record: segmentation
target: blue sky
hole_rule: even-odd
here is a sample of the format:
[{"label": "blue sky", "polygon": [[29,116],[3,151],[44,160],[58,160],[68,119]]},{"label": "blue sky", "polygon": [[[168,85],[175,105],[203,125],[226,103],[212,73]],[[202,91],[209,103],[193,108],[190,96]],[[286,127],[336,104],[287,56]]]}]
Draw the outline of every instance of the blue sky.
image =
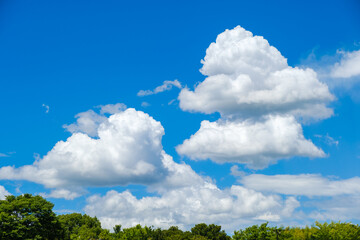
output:
[{"label": "blue sky", "polygon": [[218,223],[228,231],[265,221],[275,224],[310,224],[316,220],[324,221],[337,220],[360,222],[360,213],[357,207],[360,202],[360,143],[358,139],[360,113],[360,3],[354,0],[338,1],[228,1],[224,2],[212,1],[181,2],[161,1],[106,2],[96,1],[5,1],[0,1],[0,109],[2,113],[0,120],[1,139],[0,146],[0,195],[29,193],[42,195],[54,202],[57,213],[80,212],[98,216],[104,226],[110,228],[117,223],[127,226],[139,223],[163,227],[178,225],[185,229],[199,222]]}]

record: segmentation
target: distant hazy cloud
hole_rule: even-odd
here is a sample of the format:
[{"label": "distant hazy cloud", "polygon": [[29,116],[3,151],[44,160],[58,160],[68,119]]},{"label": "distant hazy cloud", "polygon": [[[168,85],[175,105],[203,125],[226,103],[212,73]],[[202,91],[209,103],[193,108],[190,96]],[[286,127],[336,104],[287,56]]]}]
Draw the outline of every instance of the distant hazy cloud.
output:
[{"label": "distant hazy cloud", "polygon": [[242,177],[239,181],[246,187],[257,191],[283,194],[290,195],[301,195],[310,197],[317,196],[323,196],[352,195],[360,195],[360,178],[356,177],[342,180],[333,180],[317,175],[311,174],[289,175],[271,175],[254,174]]},{"label": "distant hazy cloud", "polygon": [[359,220],[360,212],[360,207],[359,209],[360,201],[360,194],[355,195],[337,196],[332,198],[309,201],[305,204],[311,208],[317,209],[310,212],[309,216],[310,218],[319,221],[331,221],[335,219],[339,221],[352,221],[355,219]]},{"label": "distant hazy cloud", "polygon": [[330,134],[322,135],[318,135],[318,134],[314,136],[318,138],[325,143],[330,146],[333,145],[334,145],[338,146],[339,142],[340,141],[336,140],[330,136],[328,135]]},{"label": "distant hazy cloud", "polygon": [[121,103],[115,103],[117,104],[113,104],[101,105],[97,106],[97,108],[100,108],[100,114],[113,114],[118,113],[123,111],[127,108],[125,104]]},{"label": "distant hazy cloud", "polygon": [[0,153],[0,157],[9,157],[9,155],[2,153]]},{"label": "distant hazy cloud", "polygon": [[173,80],[175,81],[164,81],[163,84],[157,87],[153,90],[140,90],[137,94],[137,96],[146,96],[155,94],[160,93],[162,92],[171,90],[173,86],[181,89],[182,87],[181,83],[177,80]]},{"label": "distant hazy cloud", "polygon": [[350,52],[347,52],[339,51],[342,56],[341,60],[332,66],[330,76],[334,78],[349,78],[357,76],[360,76],[360,50],[356,51]]},{"label": "distant hazy cloud", "polygon": [[49,113],[49,106],[45,104],[41,104],[43,105],[41,106],[45,108],[45,112],[48,113]]},{"label": "distant hazy cloud", "polygon": [[100,109],[100,114],[97,113],[92,110],[89,110],[85,112],[78,113],[75,117],[77,119],[76,123],[73,123],[68,125],[64,124],[63,127],[64,128],[68,131],[72,133],[78,133],[76,132],[84,133],[90,136],[90,137],[94,137],[98,136],[98,132],[97,131],[100,124],[107,120],[107,117],[103,114],[113,114],[121,112],[125,110],[127,106],[121,103],[118,103],[116,104],[100,105],[96,107]]},{"label": "distant hazy cloud", "polygon": [[151,105],[147,102],[142,102],[141,105],[143,107],[147,107]]}]

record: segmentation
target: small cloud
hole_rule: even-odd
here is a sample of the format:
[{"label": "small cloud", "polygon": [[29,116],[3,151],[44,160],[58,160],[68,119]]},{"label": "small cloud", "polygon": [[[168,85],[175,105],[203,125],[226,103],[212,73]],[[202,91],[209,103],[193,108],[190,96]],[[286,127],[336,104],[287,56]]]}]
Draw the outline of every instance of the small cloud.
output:
[{"label": "small cloud", "polygon": [[172,99],[172,100],[168,102],[168,106],[169,105],[175,104],[173,103],[177,100],[176,99]]},{"label": "small cloud", "polygon": [[230,170],[231,173],[230,174],[235,177],[242,177],[246,175],[247,174],[243,171],[239,170],[239,167],[236,165],[235,165],[231,167]]},{"label": "small cloud", "polygon": [[337,51],[341,56],[341,57],[340,61],[336,63],[332,66],[330,75],[334,78],[349,78],[357,76],[360,76],[360,67],[359,69],[360,63],[360,50],[356,51],[350,52],[341,51]]},{"label": "small cloud", "polygon": [[328,145],[330,146],[334,145],[338,146],[339,142],[340,141],[336,140],[327,134],[325,136],[321,135],[313,135],[318,138]]},{"label": "small cloud", "polygon": [[141,105],[143,107],[149,107],[151,105],[147,102],[142,102]]},{"label": "small cloud", "polygon": [[100,105],[96,107],[99,108],[100,108],[100,114],[106,114],[104,113],[113,114],[118,113],[123,111],[126,110],[127,106],[125,104],[121,103],[117,103],[115,104]]},{"label": "small cloud", "polygon": [[49,113],[49,106],[45,104],[42,104],[42,108],[43,106],[46,110],[45,111],[45,113]]},{"label": "small cloud", "polygon": [[145,96],[157,94],[162,92],[171,90],[173,86],[178,88],[181,89],[182,87],[181,83],[177,80],[171,81],[166,80],[168,81],[164,81],[163,84],[157,87],[153,90],[140,90],[136,95],[140,97]]},{"label": "small cloud", "polygon": [[120,113],[126,110],[126,105],[121,103],[112,104],[102,105],[96,106],[96,108],[100,109],[100,114],[92,110],[89,110],[85,112],[78,113],[75,117],[77,119],[75,123],[69,124],[70,125],[64,124],[63,126],[68,132],[73,133],[78,133],[76,132],[84,133],[92,137],[98,137],[98,128],[100,124],[107,120],[107,116],[104,114],[108,114],[112,115],[115,114]]},{"label": "small cloud", "polygon": [[15,188],[15,192],[19,194],[22,193],[21,188],[20,190],[21,185],[19,185]]},{"label": "small cloud", "polygon": [[9,157],[17,152],[12,151],[14,152],[0,153],[0,158],[3,157]]},{"label": "small cloud", "polygon": [[67,200],[72,200],[81,196],[83,194],[76,192],[75,192],[65,189],[55,189],[57,190],[52,190],[50,194],[42,193],[38,194],[45,198],[63,198]]}]

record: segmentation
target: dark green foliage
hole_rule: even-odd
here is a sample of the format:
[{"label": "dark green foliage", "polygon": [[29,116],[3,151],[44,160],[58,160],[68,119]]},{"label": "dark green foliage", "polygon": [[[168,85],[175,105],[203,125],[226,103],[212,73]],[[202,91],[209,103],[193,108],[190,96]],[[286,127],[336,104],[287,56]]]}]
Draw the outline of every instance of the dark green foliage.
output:
[{"label": "dark green foliage", "polygon": [[5,200],[0,200],[0,239],[5,239],[10,240],[17,239],[21,240],[28,239],[63,239],[63,234],[61,226],[55,214],[52,210],[54,205],[40,196],[33,196],[30,194],[25,194],[20,196],[7,196]]},{"label": "dark green foliage", "polygon": [[102,231],[101,224],[99,220],[95,217],[93,218],[87,215],[83,215],[79,213],[71,213],[73,214],[60,215],[58,217],[64,231],[64,240],[77,239],[82,240],[82,239],[86,240],[91,239],[98,239],[99,235]]},{"label": "dark green foliage", "polygon": [[191,230],[191,232],[195,235],[206,237],[206,239],[217,240],[227,240],[232,239],[223,231],[221,231],[221,226],[215,225],[214,224],[206,225],[205,223],[201,223],[194,226]]},{"label": "dark green foliage", "polygon": [[235,231],[233,237],[234,240],[301,240],[360,240],[360,228],[358,225],[354,225],[350,223],[331,222],[330,224],[316,222],[314,226],[302,228],[296,227],[291,228],[289,227],[285,228],[272,227],[268,227],[266,222],[260,226],[256,225],[249,227],[244,230]]}]

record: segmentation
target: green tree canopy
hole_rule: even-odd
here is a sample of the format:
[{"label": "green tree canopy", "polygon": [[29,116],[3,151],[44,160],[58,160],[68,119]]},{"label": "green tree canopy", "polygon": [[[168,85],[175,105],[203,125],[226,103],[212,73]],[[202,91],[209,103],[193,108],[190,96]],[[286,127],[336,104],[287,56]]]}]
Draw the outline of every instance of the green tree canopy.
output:
[{"label": "green tree canopy", "polygon": [[95,217],[91,217],[85,214],[83,215],[79,213],[74,213],[68,214],[58,216],[59,220],[64,231],[64,240],[77,239],[82,240],[82,239],[86,240],[91,239],[98,239],[99,235],[102,231],[101,224],[99,220]]},{"label": "green tree canopy", "polygon": [[230,237],[226,235],[225,231],[221,230],[221,226],[220,226],[213,224],[208,225],[204,223],[202,223],[195,225],[191,230],[191,232],[195,235],[197,235],[205,237],[208,239],[215,240],[227,240],[231,239]]},{"label": "green tree canopy", "polygon": [[63,234],[61,226],[55,214],[52,210],[54,205],[40,196],[32,196],[30,193],[18,196],[7,196],[5,200],[0,200],[0,239],[14,240],[17,239],[21,240],[28,239],[62,239]]}]

